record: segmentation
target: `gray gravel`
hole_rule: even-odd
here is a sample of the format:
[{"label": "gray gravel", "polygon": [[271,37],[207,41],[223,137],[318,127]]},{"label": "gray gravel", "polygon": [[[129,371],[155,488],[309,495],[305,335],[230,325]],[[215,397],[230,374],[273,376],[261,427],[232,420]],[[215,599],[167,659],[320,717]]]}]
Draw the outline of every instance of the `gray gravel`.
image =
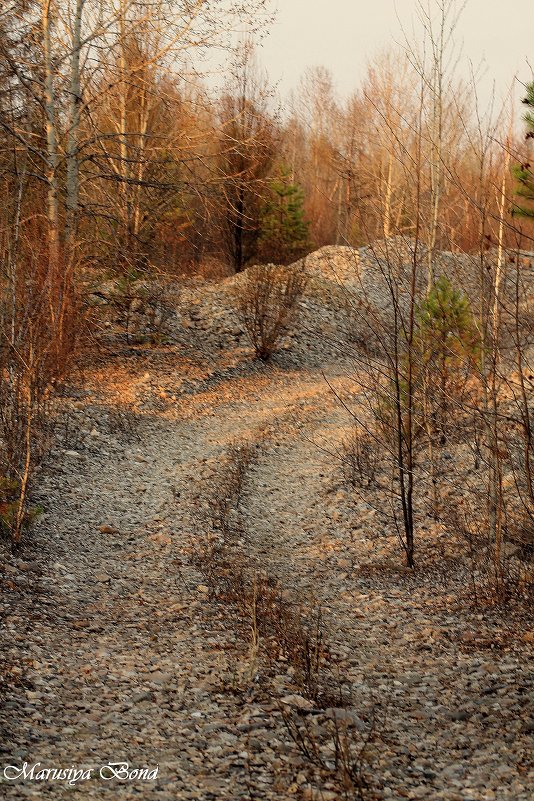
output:
[{"label": "gray gravel", "polygon": [[[331,775],[311,769],[285,729],[278,707],[279,702],[312,717],[319,739],[336,720],[361,733],[369,723],[369,711],[376,706],[381,735],[374,747],[374,778],[368,799],[466,801],[530,801],[534,795],[534,637],[528,624],[519,630],[498,612],[471,607],[462,569],[440,567],[438,535],[429,529],[423,552],[436,556],[413,575],[403,569],[394,532],[385,528],[376,509],[384,497],[357,498],[340,480],[334,453],[350,428],[350,420],[322,377],[323,368],[337,392],[355,398],[349,362],[339,354],[339,344],[346,335],[342,320],[316,296],[307,298],[309,321],[334,333],[318,342],[311,329],[292,332],[272,367],[252,365],[246,341],[230,308],[226,286],[214,285],[203,292],[196,314],[175,330],[175,345],[157,350],[129,349],[106,365],[87,370],[87,382],[62,401],[66,422],[36,485],[35,500],[46,509],[22,550],[14,554],[3,544],[1,615],[2,766],[40,763],[49,768],[86,767],[95,773],[75,787],[83,799],[277,799],[343,799]],[[311,710],[288,665],[252,665],[249,642],[221,605],[212,603],[190,555],[206,531],[203,522],[208,490],[229,444],[261,429],[269,434],[264,449],[248,476],[241,512],[249,534],[244,545],[290,593],[322,607],[332,657],[352,698],[346,709]],[[5,799],[73,797],[66,781],[12,783],[0,778]],[[133,768],[159,769],[155,780],[105,781],[98,776],[100,766],[125,760]],[[183,320],[191,297],[201,297],[200,288],[184,290],[177,320]]]}]

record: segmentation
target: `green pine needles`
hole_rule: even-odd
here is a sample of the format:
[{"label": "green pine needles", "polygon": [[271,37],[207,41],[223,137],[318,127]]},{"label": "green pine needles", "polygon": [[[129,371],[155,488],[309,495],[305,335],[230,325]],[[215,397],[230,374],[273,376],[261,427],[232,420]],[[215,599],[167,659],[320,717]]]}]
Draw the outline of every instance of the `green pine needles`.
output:
[{"label": "green pine needles", "polygon": [[[534,219],[534,173],[529,162],[524,164],[516,165],[513,169],[513,174],[517,181],[516,195],[523,201],[513,205],[512,210],[512,215]],[[527,85],[527,94],[523,102],[528,108],[523,118],[527,128],[526,139],[534,138],[534,82]]]},{"label": "green pine needles", "polygon": [[444,432],[451,419],[457,419],[458,411],[472,390],[470,379],[476,374],[481,350],[480,337],[468,298],[463,292],[455,287],[447,277],[441,276],[434,284],[428,295],[416,308],[417,330],[414,342],[416,358],[414,374],[416,393],[421,393],[422,399],[424,426],[428,433]]},{"label": "green pine needles", "polygon": [[477,350],[478,334],[468,298],[463,291],[456,288],[447,277],[441,276],[433,285],[427,297],[417,307],[416,314],[419,326],[419,337],[426,343],[425,348],[430,347],[434,350],[438,345],[441,351],[440,357],[447,359],[473,357]]},{"label": "green pine needles", "polygon": [[260,247],[262,259],[280,264],[287,264],[298,259],[310,248],[309,233],[309,224],[305,218],[304,205],[304,193],[300,186],[293,182],[288,168],[282,165],[278,175],[269,181],[269,194],[262,208]]}]

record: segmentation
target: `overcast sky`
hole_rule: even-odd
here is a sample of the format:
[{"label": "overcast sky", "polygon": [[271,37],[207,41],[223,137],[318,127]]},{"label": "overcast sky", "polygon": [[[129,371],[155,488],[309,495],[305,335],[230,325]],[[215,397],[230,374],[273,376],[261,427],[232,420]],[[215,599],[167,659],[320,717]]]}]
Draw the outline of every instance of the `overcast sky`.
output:
[{"label": "overcast sky", "polygon": [[[278,7],[277,19],[259,51],[259,55],[272,80],[278,81],[282,96],[295,87],[306,67],[320,65],[328,67],[333,73],[336,85],[342,94],[348,94],[358,83],[363,74],[367,59],[402,37],[400,20],[406,31],[412,32],[417,0],[272,0]],[[505,95],[515,74],[525,82],[532,76],[527,60],[534,65],[534,0],[468,0],[457,29],[457,38],[462,44],[462,74],[469,75],[469,59],[476,65],[483,62],[482,95],[488,98],[494,81],[498,95]],[[521,97],[521,87],[517,86],[516,96]]]}]

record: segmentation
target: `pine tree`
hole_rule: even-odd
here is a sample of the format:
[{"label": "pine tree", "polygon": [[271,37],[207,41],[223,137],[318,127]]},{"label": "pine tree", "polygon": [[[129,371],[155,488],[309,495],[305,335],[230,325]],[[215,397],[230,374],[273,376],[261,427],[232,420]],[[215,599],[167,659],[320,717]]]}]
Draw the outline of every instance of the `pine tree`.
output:
[{"label": "pine tree", "polygon": [[305,218],[304,209],[304,194],[301,188],[291,180],[291,176],[288,168],[282,167],[278,175],[269,181],[269,196],[262,208],[260,249],[262,259],[280,264],[288,264],[302,256],[310,246],[309,237],[309,225]]},{"label": "pine tree", "polygon": [[[513,171],[518,184],[516,191],[517,196],[526,201],[525,205],[519,203],[513,205],[512,212],[515,215],[530,218],[534,218],[534,173],[530,164],[526,163],[520,165],[516,165]],[[526,139],[534,138],[534,82],[527,85],[527,95],[523,102],[527,105],[529,110],[525,114],[523,119],[527,126]]]},{"label": "pine tree", "polygon": [[428,295],[416,308],[417,332],[415,338],[415,345],[419,353],[421,387],[426,396],[426,408],[433,421],[433,427],[441,428],[455,411],[466,387],[466,382],[479,358],[480,348],[480,339],[468,298],[463,292],[455,288],[446,276],[441,276],[433,285]]}]

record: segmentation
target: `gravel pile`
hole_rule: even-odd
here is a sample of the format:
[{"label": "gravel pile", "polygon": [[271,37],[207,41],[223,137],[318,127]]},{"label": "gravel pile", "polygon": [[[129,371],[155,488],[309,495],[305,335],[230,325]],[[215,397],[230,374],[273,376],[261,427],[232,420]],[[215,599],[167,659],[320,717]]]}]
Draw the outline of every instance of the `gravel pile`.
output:
[{"label": "gravel pile", "polygon": [[[400,307],[406,313],[415,245],[409,238],[398,237],[358,249],[345,246],[326,246],[298,261],[286,269],[303,269],[309,277],[308,287],[300,305],[299,321],[282,342],[281,349],[294,355],[294,363],[318,366],[324,360],[336,359],[354,345],[373,339],[372,329],[380,333],[392,329],[394,296]],[[196,338],[196,347],[212,352],[223,351],[239,346],[245,353],[250,346],[236,310],[235,293],[247,272],[209,284],[192,283],[183,288],[177,306],[177,319],[172,340],[184,344]],[[480,295],[480,262],[477,256],[440,252],[436,256],[434,267],[436,278],[443,274],[468,294],[475,309]],[[534,294],[534,272],[528,253],[519,256],[524,312]],[[516,263],[506,259],[502,288],[509,300],[505,308],[510,308],[515,289]],[[420,244],[417,249],[418,275],[415,290],[421,297],[426,288],[427,250]],[[496,252],[486,253],[484,272],[487,279],[495,265]]]}]

